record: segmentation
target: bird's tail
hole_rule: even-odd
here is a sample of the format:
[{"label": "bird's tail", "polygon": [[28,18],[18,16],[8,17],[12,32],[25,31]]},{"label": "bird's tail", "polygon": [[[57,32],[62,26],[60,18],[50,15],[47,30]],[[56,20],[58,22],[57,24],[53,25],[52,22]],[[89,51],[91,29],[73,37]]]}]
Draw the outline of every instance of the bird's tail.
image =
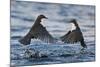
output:
[{"label": "bird's tail", "polygon": [[30,44],[31,40],[31,36],[27,34],[27,35],[20,39],[19,42],[24,45],[26,45]]},{"label": "bird's tail", "polygon": [[87,46],[84,41],[83,39],[81,42],[81,45],[83,48],[87,48]]}]

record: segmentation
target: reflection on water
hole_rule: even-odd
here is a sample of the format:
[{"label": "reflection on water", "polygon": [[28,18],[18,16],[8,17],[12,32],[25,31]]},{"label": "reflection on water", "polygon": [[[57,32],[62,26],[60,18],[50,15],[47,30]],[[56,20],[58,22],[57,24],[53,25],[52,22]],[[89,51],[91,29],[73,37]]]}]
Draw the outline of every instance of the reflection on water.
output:
[{"label": "reflection on water", "polygon": [[[11,4],[11,64],[16,65],[29,65],[46,64],[63,63],[81,62],[90,61],[94,61],[95,59],[95,10],[94,12],[95,8],[94,6],[88,6],[90,5],[85,6],[81,5],[77,5],[67,4],[69,5],[63,4],[58,4],[40,3],[30,2],[26,2],[16,1],[18,2],[12,1]],[[77,19],[84,36],[86,44],[87,44],[88,48],[83,52],[81,52],[81,47],[79,43],[72,45],[74,44],[47,44],[43,43],[40,41],[32,40],[31,44],[28,46],[26,47],[29,48],[34,49],[40,52],[40,54],[44,54],[48,56],[49,57],[39,58],[35,58],[27,59],[23,57],[24,52],[25,50],[23,46],[17,41],[22,37],[28,32],[32,25],[33,25],[34,21],[39,14],[43,14],[49,18],[48,20],[44,20],[43,22],[45,23],[46,28],[50,33],[53,37],[58,38],[66,33],[71,27],[69,23],[67,23],[71,18],[75,18]]]}]

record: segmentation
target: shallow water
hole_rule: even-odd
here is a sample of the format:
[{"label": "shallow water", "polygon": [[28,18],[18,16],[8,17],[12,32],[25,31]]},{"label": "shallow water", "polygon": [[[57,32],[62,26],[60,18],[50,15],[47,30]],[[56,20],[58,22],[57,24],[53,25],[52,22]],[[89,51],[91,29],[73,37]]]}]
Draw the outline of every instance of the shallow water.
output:
[{"label": "shallow water", "polygon": [[[82,62],[86,62],[95,61],[95,10],[94,12],[95,8],[94,6],[88,6],[90,5],[85,6],[81,5],[63,4],[56,4],[42,3],[30,2],[26,2],[16,1],[18,2],[12,1],[11,4],[11,65],[17,65],[15,66],[25,65],[29,65],[46,64],[50,64],[65,63]],[[43,20],[44,24],[46,28],[50,33],[53,37],[58,38],[64,35],[69,29],[70,31],[71,25],[68,23],[67,23],[71,18],[75,18],[77,19],[84,36],[85,41],[88,48],[83,51],[80,49],[82,48],[79,43],[73,44],[65,44],[61,43],[55,44],[47,44],[40,41],[34,40],[32,40],[31,44],[25,47],[17,41],[26,34],[34,23],[35,20],[38,15],[39,15],[42,14],[48,17],[48,19],[47,20]],[[34,49],[40,53],[41,55],[43,54],[48,56],[49,57],[39,58],[25,58],[24,56],[25,48],[30,48],[34,53]]]}]

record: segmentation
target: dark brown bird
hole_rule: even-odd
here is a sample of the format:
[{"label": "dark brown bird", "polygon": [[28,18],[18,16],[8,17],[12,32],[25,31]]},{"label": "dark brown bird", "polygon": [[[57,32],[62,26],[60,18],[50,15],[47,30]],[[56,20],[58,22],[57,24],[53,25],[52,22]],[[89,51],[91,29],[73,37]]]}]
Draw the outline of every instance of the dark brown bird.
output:
[{"label": "dark brown bird", "polygon": [[65,43],[73,43],[80,42],[82,47],[87,47],[84,41],[83,35],[77,22],[76,19],[73,19],[69,22],[72,23],[75,27],[75,29],[71,31],[68,32],[68,33],[61,37],[61,40]]},{"label": "dark brown bird", "polygon": [[53,43],[57,40],[53,38],[42,24],[40,24],[42,19],[45,18],[46,19],[48,18],[43,15],[39,15],[36,20],[34,24],[31,28],[29,32],[22,38],[19,40],[20,43],[24,45],[26,45],[30,44],[32,38],[39,39],[45,42],[49,43]]}]

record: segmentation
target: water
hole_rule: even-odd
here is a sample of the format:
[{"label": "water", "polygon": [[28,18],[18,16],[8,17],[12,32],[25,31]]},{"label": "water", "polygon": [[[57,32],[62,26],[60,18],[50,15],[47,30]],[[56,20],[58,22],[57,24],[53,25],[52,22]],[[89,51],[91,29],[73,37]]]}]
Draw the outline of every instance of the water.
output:
[{"label": "water", "polygon": [[[28,2],[20,1],[14,2],[16,1],[11,1],[11,65],[21,66],[25,65],[50,64],[65,63],[82,62],[86,62],[95,61],[95,6],[83,5],[64,4],[52,4],[46,3]],[[48,19],[47,20],[43,20],[43,22],[46,28],[50,33],[53,37],[58,38],[64,35],[69,29],[70,31],[71,25],[67,22],[72,18],[73,18],[77,19],[84,36],[85,41],[88,48],[83,51],[80,49],[82,48],[79,43],[73,44],[65,44],[61,43],[55,44],[47,44],[40,41],[34,40],[32,40],[31,44],[25,47],[17,41],[26,34],[34,23],[35,20],[38,15],[42,14],[48,17]],[[29,48],[34,52],[33,48],[34,49],[37,51],[39,51],[40,55],[45,55],[48,57],[38,58],[25,58],[24,55],[25,49],[23,48]]]}]

